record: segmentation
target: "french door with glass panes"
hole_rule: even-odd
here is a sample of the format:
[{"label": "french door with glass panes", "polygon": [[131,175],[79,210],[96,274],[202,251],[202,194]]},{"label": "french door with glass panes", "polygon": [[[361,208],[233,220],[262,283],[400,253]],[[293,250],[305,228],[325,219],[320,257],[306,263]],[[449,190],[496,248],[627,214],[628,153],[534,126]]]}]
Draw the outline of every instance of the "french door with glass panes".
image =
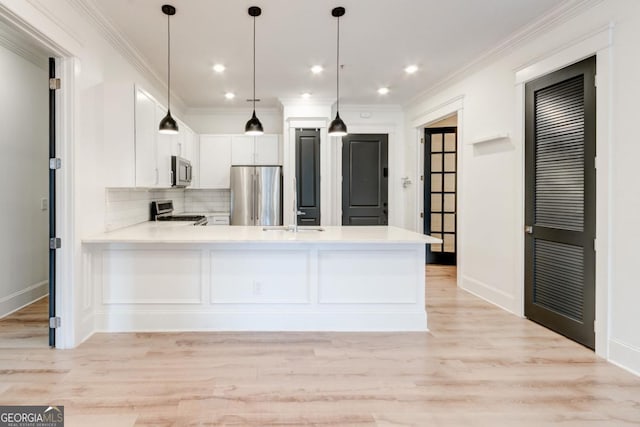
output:
[{"label": "french door with glass panes", "polygon": [[426,256],[426,264],[433,264],[456,265],[457,240],[456,235],[456,203],[457,127],[444,127],[442,128],[426,128],[425,133],[425,145],[424,225],[424,233],[443,240],[443,244],[427,245]]}]

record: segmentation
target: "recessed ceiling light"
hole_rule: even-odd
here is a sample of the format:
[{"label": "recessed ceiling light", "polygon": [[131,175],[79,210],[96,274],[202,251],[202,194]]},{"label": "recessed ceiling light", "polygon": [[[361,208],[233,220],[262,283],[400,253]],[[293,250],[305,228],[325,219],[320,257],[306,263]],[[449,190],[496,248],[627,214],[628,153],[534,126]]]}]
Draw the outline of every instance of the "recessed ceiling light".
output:
[{"label": "recessed ceiling light", "polygon": [[303,99],[307,99],[311,97],[311,93],[305,92],[306,93],[302,93],[301,96]]},{"label": "recessed ceiling light", "polygon": [[385,87],[382,87],[378,89],[378,93],[381,95],[385,95],[389,93],[389,88]]},{"label": "recessed ceiling light", "polygon": [[314,74],[318,74],[322,72],[323,71],[323,67],[319,65],[315,65],[311,67],[311,72]]},{"label": "recessed ceiling light", "polygon": [[408,65],[404,70],[407,74],[411,74],[415,73],[418,69],[418,66],[416,65]]},{"label": "recessed ceiling light", "polygon": [[226,99],[230,100],[235,98],[235,94],[232,92],[226,92],[225,95],[224,95]]},{"label": "recessed ceiling light", "polygon": [[226,67],[224,65],[220,64],[216,64],[213,66],[213,70],[218,73],[221,73],[225,71]]}]

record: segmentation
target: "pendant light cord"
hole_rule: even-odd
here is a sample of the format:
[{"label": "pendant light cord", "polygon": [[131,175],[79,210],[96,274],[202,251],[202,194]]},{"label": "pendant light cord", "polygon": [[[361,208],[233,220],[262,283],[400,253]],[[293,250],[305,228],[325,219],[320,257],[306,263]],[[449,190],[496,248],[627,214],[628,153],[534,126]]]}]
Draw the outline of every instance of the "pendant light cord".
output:
[{"label": "pendant light cord", "polygon": [[167,14],[168,37],[168,56],[167,54],[168,62],[167,66],[168,72],[168,85],[167,96],[168,108],[168,112],[170,112],[170,84],[171,80],[170,73],[171,75],[170,64],[170,58],[171,54],[170,52],[171,48],[170,39],[170,16],[171,15]]},{"label": "pendant light cord", "polygon": [[336,48],[337,56],[337,71],[336,76],[337,98],[337,106],[336,111],[339,112],[339,70],[340,66],[339,62],[340,36],[340,17],[337,17],[337,50]]},{"label": "pendant light cord", "polygon": [[256,98],[255,94],[256,80],[256,26],[255,28],[256,22],[256,18],[257,17],[253,16],[253,110],[255,115],[255,106]]}]

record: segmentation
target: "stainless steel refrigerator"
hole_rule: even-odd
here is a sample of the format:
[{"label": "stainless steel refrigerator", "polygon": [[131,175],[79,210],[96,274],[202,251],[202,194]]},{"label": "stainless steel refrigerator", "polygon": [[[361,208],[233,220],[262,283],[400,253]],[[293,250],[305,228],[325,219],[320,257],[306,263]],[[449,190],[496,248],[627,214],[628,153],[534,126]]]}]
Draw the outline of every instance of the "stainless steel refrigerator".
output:
[{"label": "stainless steel refrigerator", "polygon": [[231,191],[231,225],[259,225],[263,226],[282,225],[282,175],[281,166],[232,166],[230,179]]}]

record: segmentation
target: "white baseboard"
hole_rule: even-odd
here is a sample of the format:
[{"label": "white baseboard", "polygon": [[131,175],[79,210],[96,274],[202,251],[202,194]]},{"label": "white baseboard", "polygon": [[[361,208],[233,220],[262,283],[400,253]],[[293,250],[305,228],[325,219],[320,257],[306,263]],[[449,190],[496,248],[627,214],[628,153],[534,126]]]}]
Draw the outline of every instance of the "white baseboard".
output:
[{"label": "white baseboard", "polygon": [[504,292],[494,287],[465,275],[462,275],[461,286],[464,290],[471,293],[476,296],[513,314],[518,315],[518,311],[515,308],[515,297]]},{"label": "white baseboard", "polygon": [[609,361],[614,364],[632,373],[637,376],[640,376],[640,348],[634,346],[615,339],[609,339]]},{"label": "white baseboard", "polygon": [[316,313],[287,312],[217,312],[205,311],[199,312],[123,310],[111,310],[96,313],[95,322],[97,332],[158,332],[181,331],[370,331],[427,331],[427,320],[425,312],[411,313],[389,312],[329,312],[325,311]]},{"label": "white baseboard", "polygon": [[0,319],[9,315],[42,298],[48,294],[48,281],[44,281],[32,285],[26,288],[4,297],[0,298]]}]

